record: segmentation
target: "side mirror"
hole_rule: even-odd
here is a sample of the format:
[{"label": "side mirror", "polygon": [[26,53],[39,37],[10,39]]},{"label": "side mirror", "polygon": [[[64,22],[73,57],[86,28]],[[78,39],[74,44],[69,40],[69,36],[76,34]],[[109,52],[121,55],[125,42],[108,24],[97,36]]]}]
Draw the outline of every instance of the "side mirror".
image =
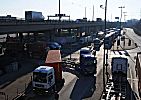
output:
[{"label": "side mirror", "polygon": [[137,56],[134,56],[134,60],[138,59],[137,58]]}]

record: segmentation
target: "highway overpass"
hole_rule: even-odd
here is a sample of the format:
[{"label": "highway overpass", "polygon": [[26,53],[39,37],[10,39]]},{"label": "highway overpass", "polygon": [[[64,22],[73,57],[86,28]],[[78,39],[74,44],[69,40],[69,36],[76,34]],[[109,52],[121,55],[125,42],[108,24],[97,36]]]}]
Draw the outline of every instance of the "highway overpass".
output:
[{"label": "highway overpass", "polygon": [[[8,22],[0,23],[0,34],[13,33],[17,33],[34,32],[32,33],[37,32],[44,32],[49,30],[64,29],[80,29],[93,28],[95,30],[99,30],[104,29],[104,22],[83,22],[69,21],[53,22],[49,21],[39,22],[25,22],[20,21],[16,22]],[[116,23],[114,22],[107,22],[107,28],[110,27],[116,27],[117,25],[117,21]]]}]

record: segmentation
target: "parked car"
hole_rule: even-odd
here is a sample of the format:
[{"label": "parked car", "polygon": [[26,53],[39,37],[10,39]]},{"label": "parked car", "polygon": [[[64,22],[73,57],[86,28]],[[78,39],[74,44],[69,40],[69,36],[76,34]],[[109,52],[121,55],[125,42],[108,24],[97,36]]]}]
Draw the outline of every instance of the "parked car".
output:
[{"label": "parked car", "polygon": [[48,45],[51,51],[52,50],[60,50],[61,49],[61,45],[59,43],[55,42],[52,42],[48,43]]}]

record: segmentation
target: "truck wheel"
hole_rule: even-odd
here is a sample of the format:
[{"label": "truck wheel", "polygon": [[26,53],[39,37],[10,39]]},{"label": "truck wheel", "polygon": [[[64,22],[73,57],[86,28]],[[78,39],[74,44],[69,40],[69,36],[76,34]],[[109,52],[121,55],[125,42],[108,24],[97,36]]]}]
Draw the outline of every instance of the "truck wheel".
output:
[{"label": "truck wheel", "polygon": [[139,91],[139,95],[141,98],[141,93]]},{"label": "truck wheel", "polygon": [[75,65],[75,70],[78,71],[78,67],[79,66]]},{"label": "truck wheel", "polygon": [[78,71],[80,70],[79,65],[77,63],[75,66],[75,70]]},{"label": "truck wheel", "polygon": [[83,72],[86,77],[89,73],[87,71],[83,71],[82,73],[83,75]]},{"label": "truck wheel", "polygon": [[60,86],[63,87],[65,82],[65,81],[64,77],[61,81],[61,82]]},{"label": "truck wheel", "polygon": [[39,93],[35,90],[32,92],[36,95],[39,95]]},{"label": "truck wheel", "polygon": [[58,100],[59,98],[59,94],[55,92],[55,100]]},{"label": "truck wheel", "polygon": [[62,82],[63,85],[65,83],[65,79],[63,77]]},{"label": "truck wheel", "polygon": [[55,85],[53,85],[51,91],[53,94],[56,90]]}]

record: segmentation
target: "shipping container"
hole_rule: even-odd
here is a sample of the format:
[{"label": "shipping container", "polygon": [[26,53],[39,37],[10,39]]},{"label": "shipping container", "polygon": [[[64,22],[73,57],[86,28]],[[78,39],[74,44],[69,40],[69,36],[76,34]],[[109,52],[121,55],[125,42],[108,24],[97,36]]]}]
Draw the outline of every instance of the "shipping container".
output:
[{"label": "shipping container", "polygon": [[46,62],[45,60],[45,65],[50,66],[52,66],[53,67],[55,71],[55,75],[56,81],[61,80],[62,80],[62,62],[60,50],[49,50],[48,54],[47,55]]},{"label": "shipping container", "polygon": [[44,15],[43,17],[42,12],[30,11],[25,11],[25,20],[30,22],[34,21],[32,22],[36,21],[34,22],[39,21],[44,21]]}]

